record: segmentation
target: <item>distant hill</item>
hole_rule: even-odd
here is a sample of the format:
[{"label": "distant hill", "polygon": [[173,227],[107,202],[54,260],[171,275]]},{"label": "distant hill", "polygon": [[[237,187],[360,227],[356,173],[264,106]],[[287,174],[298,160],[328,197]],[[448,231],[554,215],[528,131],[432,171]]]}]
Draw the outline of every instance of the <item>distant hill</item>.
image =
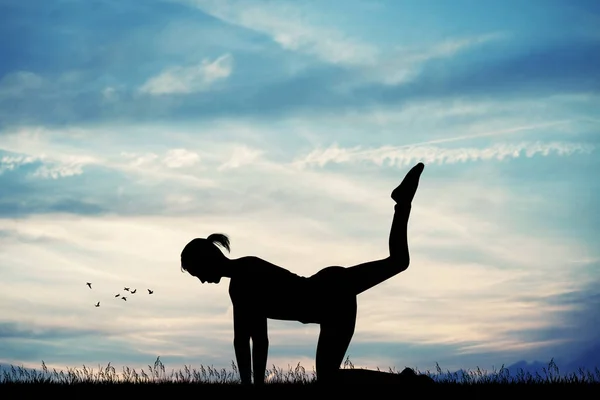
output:
[{"label": "distant hill", "polygon": [[[579,368],[580,368],[595,375],[596,379],[600,379],[600,343],[590,347],[584,351],[581,352],[571,359],[554,359],[554,362],[558,369],[560,376],[569,375],[573,373],[579,375]],[[519,373],[531,374],[534,378],[537,372],[542,378],[546,377],[546,373],[544,373],[544,369],[550,373],[555,373],[555,370],[548,371],[550,362],[550,358],[546,361],[535,360],[531,361],[521,360],[505,367],[511,377],[518,378]],[[456,376],[460,379],[463,373],[467,375],[471,374],[475,371],[470,372],[463,369],[455,370],[449,373]],[[443,371],[442,378],[448,375],[447,371]],[[594,369],[598,368],[599,373],[597,375]]]},{"label": "distant hill", "polygon": [[[559,370],[560,375],[575,373],[578,373],[580,367],[586,371],[594,373],[596,368],[600,369],[600,344],[593,346],[578,354],[571,361],[555,360],[554,361]],[[524,360],[521,360],[507,367],[511,376],[515,375],[522,369],[525,373],[530,372],[533,376],[537,372],[544,377],[543,368],[548,369],[549,361],[545,362],[538,361],[528,362]]]}]

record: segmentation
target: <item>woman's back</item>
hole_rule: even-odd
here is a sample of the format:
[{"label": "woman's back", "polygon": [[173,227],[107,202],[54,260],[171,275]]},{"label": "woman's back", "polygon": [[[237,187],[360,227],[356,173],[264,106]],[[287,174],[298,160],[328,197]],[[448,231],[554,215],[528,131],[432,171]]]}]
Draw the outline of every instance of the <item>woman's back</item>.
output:
[{"label": "woman's back", "polygon": [[229,293],[234,307],[244,308],[258,316],[272,319],[300,321],[304,323],[313,322],[310,314],[314,314],[311,297],[311,287],[309,278],[300,276],[258,257],[248,256],[237,260],[236,273],[231,277],[229,289]]}]

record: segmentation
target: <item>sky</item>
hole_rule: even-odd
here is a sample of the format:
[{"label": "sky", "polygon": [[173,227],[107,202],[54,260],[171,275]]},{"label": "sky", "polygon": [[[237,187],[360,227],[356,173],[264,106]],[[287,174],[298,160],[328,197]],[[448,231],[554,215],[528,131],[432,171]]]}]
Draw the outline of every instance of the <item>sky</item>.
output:
[{"label": "sky", "polygon": [[[227,277],[217,285],[204,284],[180,269],[180,252],[191,239],[217,232],[230,235],[232,258],[254,255],[306,277],[329,265],[349,266],[386,257],[394,204],[389,195],[416,162],[425,164],[408,225],[411,264],[407,270],[358,297],[357,327],[347,354],[355,366],[367,368],[466,369],[491,369],[521,361],[573,363],[600,346],[599,154],[600,136],[600,4],[594,1],[407,1],[53,0],[40,1],[0,0],[0,364],[40,368],[43,360],[48,367],[106,366],[144,368],[160,357],[167,370],[199,365],[229,368],[234,358],[232,314]],[[319,325],[269,320],[269,367],[303,366],[312,372]]]}]

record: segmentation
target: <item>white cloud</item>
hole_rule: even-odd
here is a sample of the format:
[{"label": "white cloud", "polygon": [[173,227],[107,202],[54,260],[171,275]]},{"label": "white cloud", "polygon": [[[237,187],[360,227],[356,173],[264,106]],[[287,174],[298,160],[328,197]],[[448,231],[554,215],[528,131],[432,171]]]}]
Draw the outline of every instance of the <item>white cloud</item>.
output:
[{"label": "white cloud", "polygon": [[21,155],[16,156],[3,156],[0,160],[0,175],[5,171],[10,171],[15,169],[23,165],[30,164],[35,162],[40,159],[37,157]]},{"label": "white cloud", "polygon": [[163,159],[163,163],[170,168],[179,168],[191,166],[197,164],[200,160],[200,156],[196,153],[189,151],[185,149],[170,149],[166,154]]},{"label": "white cloud", "polygon": [[435,45],[434,47],[430,49],[429,54],[420,56],[427,59],[431,58],[451,56],[467,48],[492,41],[506,38],[506,34],[498,32],[490,33],[470,37],[456,38],[447,40]]},{"label": "white cloud", "polygon": [[351,37],[334,28],[314,25],[309,22],[306,13],[293,2],[275,2],[263,3],[254,1],[198,0],[181,0],[181,2],[195,6],[204,12],[229,23],[266,34],[283,48],[289,50],[315,56],[323,60],[334,64],[355,65],[368,65],[374,63],[378,54],[377,48],[356,38]]},{"label": "white cloud", "polygon": [[[51,177],[70,176],[81,173],[85,165],[94,165],[141,177],[146,181],[164,180],[181,183],[189,187],[215,187],[215,182],[212,178],[200,177],[191,173],[172,172],[174,165],[178,165],[197,168],[197,162],[192,162],[196,157],[189,151],[184,152],[183,149],[168,149],[161,155],[154,152],[133,152],[127,151],[115,152],[104,140],[120,128],[69,128],[57,130],[35,127],[24,127],[13,131],[2,133],[3,140],[0,149],[17,154],[16,159],[6,158],[6,163],[0,164],[0,171],[19,167],[16,160],[28,160],[28,163],[38,160],[46,163],[35,174],[39,177]],[[176,162],[178,156],[183,157]]]},{"label": "white cloud", "polygon": [[60,178],[72,176],[79,175],[83,173],[83,165],[73,165],[42,166],[36,170],[33,174],[33,176],[37,177],[57,179]]},{"label": "white cloud", "polygon": [[315,165],[322,167],[329,163],[354,163],[366,161],[371,162],[380,166],[386,164],[392,166],[406,166],[417,162],[447,164],[471,161],[496,160],[502,160],[506,158],[531,157],[538,155],[547,156],[554,154],[560,156],[570,155],[576,153],[588,154],[594,150],[594,146],[589,144],[558,142],[543,143],[539,142],[528,142],[497,144],[484,148],[445,148],[433,146],[413,145],[395,147],[391,146],[363,150],[360,146],[349,148],[341,148],[336,144],[324,149],[317,149],[295,161],[294,165],[301,168],[306,166]]},{"label": "white cloud", "polygon": [[158,75],[151,78],[139,88],[141,92],[153,95],[176,94],[184,94],[209,90],[215,82],[222,80],[230,76],[233,68],[233,57],[229,54],[225,54],[212,61],[205,59],[197,65],[186,67],[178,66],[169,68]]},{"label": "white cloud", "polygon": [[82,155],[76,156],[71,155],[61,159],[60,161],[43,165],[35,171],[32,176],[55,179],[59,178],[83,174],[83,166],[97,163],[97,159],[94,157]]},{"label": "white cloud", "polygon": [[264,152],[262,150],[256,149],[244,145],[241,145],[234,147],[233,152],[229,160],[222,164],[218,169],[222,170],[238,168],[252,163],[259,159]]},{"label": "white cloud", "polygon": [[[200,155],[184,149],[170,149],[161,154],[154,152],[136,153],[138,152],[120,152],[120,158],[106,157],[103,166],[107,168],[113,169],[132,176],[138,176],[140,183],[170,182],[172,184],[178,183],[187,188],[210,187],[217,187],[218,185],[214,179],[204,176],[198,176],[198,172],[203,167],[199,165]],[[123,164],[123,159],[128,160]],[[185,169],[183,172],[178,170]]]},{"label": "white cloud", "polygon": [[177,0],[182,3],[194,6],[209,14],[226,22],[265,34],[284,49],[310,55],[328,63],[356,67],[360,73],[360,79],[348,81],[339,86],[340,90],[369,82],[380,82],[385,84],[396,85],[413,79],[419,72],[421,64],[433,59],[453,56],[466,49],[506,37],[505,33],[495,32],[463,37],[452,38],[433,44],[425,44],[412,48],[398,47],[391,49],[386,49],[357,37],[349,35],[333,26],[334,22],[327,26],[309,22],[315,19],[307,7],[301,7],[295,2],[270,2],[227,0]]},{"label": "white cloud", "polygon": [[121,152],[122,156],[130,160],[128,164],[134,167],[139,167],[154,163],[154,161],[158,160],[159,156],[154,153],[147,153],[143,154],[128,152]]},{"label": "white cloud", "polygon": [[193,166],[197,164],[200,160],[200,156],[196,153],[182,148],[168,149],[162,156],[153,152],[142,153],[130,152],[121,152],[121,156],[129,160],[128,164],[133,167],[148,167],[150,166],[157,167],[161,164],[171,169],[175,169]]},{"label": "white cloud", "polygon": [[36,177],[57,179],[82,174],[84,165],[94,164],[98,161],[93,157],[82,155],[72,155],[55,159],[42,154],[35,156],[29,155],[3,156],[0,160],[0,174],[8,170],[12,171],[24,165],[35,163],[43,163],[36,170],[31,173],[31,176]]},{"label": "white cloud", "polygon": [[453,57],[460,52],[471,48],[475,46],[505,38],[507,35],[500,33],[489,33],[469,37],[457,38],[451,38],[428,46],[424,45],[415,48],[399,47],[386,52],[379,57],[378,62],[374,65],[362,69],[362,74],[367,82],[378,82],[390,85],[397,85],[414,79],[420,72],[421,65],[428,61],[436,59]]}]

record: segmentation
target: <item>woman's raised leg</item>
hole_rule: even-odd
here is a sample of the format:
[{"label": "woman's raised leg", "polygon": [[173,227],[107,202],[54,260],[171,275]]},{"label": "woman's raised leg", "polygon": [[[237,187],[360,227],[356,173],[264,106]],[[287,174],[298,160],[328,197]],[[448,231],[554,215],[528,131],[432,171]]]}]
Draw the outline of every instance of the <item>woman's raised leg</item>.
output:
[{"label": "woman's raised leg", "polygon": [[[310,278],[318,290],[322,313],[319,319],[320,333],[317,347],[316,362],[317,379],[321,383],[335,382],[344,374],[340,367],[355,330],[357,308],[356,303],[356,295],[403,271],[408,267],[409,261],[407,234],[407,227],[412,203],[424,165],[420,162],[409,171],[402,182],[392,193],[392,197],[396,202],[389,241],[390,256],[386,259],[369,262],[346,268],[338,267],[327,267]],[[387,381],[391,378],[395,380],[395,375],[363,370],[351,373],[354,378],[361,376],[372,382],[374,378]]]},{"label": "woman's raised leg", "polygon": [[407,174],[401,183],[392,193],[391,197],[396,201],[395,210],[389,237],[389,247],[390,257],[383,259],[360,264],[346,268],[347,283],[351,292],[357,295],[374,286],[407,269],[410,262],[407,234],[408,222],[411,209],[411,204],[417,189],[420,176],[424,168],[423,163],[417,163]]}]

